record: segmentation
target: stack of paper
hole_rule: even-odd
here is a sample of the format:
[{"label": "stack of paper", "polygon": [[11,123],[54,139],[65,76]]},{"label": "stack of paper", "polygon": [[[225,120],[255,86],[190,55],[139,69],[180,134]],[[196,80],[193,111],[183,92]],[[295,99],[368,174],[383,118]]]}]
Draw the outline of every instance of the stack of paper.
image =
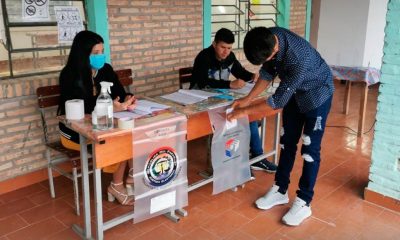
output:
[{"label": "stack of paper", "polygon": [[187,90],[181,89],[176,92],[169,94],[161,96],[162,98],[170,100],[184,105],[193,104],[202,101],[211,97],[219,95],[219,93],[207,92],[208,91],[198,90]]}]

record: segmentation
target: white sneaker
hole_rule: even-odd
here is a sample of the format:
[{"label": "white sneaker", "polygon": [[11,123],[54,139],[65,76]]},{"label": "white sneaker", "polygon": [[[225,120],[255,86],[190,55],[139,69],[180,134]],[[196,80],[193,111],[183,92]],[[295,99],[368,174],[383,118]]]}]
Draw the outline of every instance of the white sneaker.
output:
[{"label": "white sneaker", "polygon": [[284,194],[278,192],[279,188],[280,187],[274,184],[268,192],[262,197],[258,199],[255,203],[257,207],[257,208],[265,210],[269,209],[277,205],[289,203],[289,200],[287,192]]},{"label": "white sneaker", "polygon": [[290,210],[283,216],[282,221],[286,224],[292,226],[296,226],[300,225],[303,221],[304,220],[312,215],[311,207],[306,205],[305,201],[298,197],[296,197]]}]

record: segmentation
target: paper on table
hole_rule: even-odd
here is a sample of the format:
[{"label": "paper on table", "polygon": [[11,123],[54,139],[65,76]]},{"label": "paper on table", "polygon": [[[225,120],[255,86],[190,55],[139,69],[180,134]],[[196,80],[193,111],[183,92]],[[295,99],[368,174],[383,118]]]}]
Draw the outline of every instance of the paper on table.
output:
[{"label": "paper on table", "polygon": [[255,84],[254,83],[250,83],[246,82],[245,86],[243,88],[239,89],[231,89],[230,91],[241,94],[246,94],[246,95],[251,91]]},{"label": "paper on table", "polygon": [[143,116],[147,114],[140,114],[133,112],[126,111],[122,111],[120,112],[115,112],[114,111],[113,116],[118,119],[121,118],[131,118],[135,119]]},{"label": "paper on table", "polygon": [[162,98],[166,99],[185,105],[193,104],[204,100],[204,98],[197,97],[179,92],[175,92],[173,93],[161,96]]},{"label": "paper on table", "polygon": [[199,102],[200,102],[211,97],[220,95],[220,93],[209,92],[201,90],[187,90],[181,89],[176,92],[169,94],[161,96],[162,98],[166,99],[185,105],[193,104]]},{"label": "paper on table", "polygon": [[179,89],[178,92],[193,96],[205,99],[207,99],[214,96],[220,95],[220,93],[210,92],[205,91],[201,90],[193,89],[189,90],[183,89]]},{"label": "paper on table", "polygon": [[163,110],[166,109],[170,108],[169,106],[146,100],[139,100],[136,102],[136,106],[134,110],[132,111],[141,114],[141,113],[145,113],[149,114],[154,112],[155,111]]}]

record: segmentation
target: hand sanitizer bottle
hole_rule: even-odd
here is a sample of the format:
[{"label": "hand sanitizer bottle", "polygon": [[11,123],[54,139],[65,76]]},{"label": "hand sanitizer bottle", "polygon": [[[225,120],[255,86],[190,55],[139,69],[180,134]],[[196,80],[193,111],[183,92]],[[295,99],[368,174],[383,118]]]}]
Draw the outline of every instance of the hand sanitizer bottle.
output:
[{"label": "hand sanitizer bottle", "polygon": [[96,104],[97,125],[97,129],[102,130],[110,129],[113,128],[113,102],[111,96],[108,94],[111,93],[110,87],[114,84],[113,83],[102,81],[101,83],[100,81],[101,88],[101,92],[97,99]]},{"label": "hand sanitizer bottle", "polygon": [[97,121],[98,119],[97,120],[96,106],[93,111],[91,117],[92,115],[92,129],[97,129]]}]

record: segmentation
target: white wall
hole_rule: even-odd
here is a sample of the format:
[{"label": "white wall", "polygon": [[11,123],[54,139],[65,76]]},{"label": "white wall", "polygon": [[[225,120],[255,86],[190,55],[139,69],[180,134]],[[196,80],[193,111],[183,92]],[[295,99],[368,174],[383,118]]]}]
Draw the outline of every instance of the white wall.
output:
[{"label": "white wall", "polygon": [[386,16],[388,0],[370,0],[370,4],[368,18],[366,37],[365,49],[364,53],[363,66],[367,66],[374,67],[379,69],[381,68],[383,53],[384,37],[385,35],[384,30],[386,23]]},{"label": "white wall", "polygon": [[312,0],[311,18],[310,27],[310,41],[311,45],[315,48],[317,48],[318,39],[318,35],[320,18],[320,10],[321,0]]},{"label": "white wall", "polygon": [[320,17],[318,36],[317,48],[326,61],[331,65],[356,66],[362,66],[363,62],[368,18],[369,0],[321,0]]}]

